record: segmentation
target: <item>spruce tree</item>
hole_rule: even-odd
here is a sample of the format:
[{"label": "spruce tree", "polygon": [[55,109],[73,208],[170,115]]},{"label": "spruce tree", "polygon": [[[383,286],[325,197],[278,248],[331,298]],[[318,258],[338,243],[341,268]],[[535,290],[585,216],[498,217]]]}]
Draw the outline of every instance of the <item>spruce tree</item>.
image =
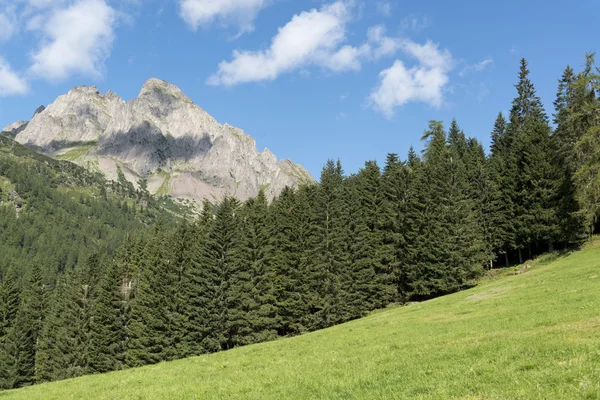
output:
[{"label": "spruce tree", "polygon": [[581,208],[579,214],[588,229],[588,234],[592,234],[597,227],[600,214],[600,116],[600,101],[598,97],[600,90],[600,75],[595,64],[595,53],[586,55],[586,65],[585,70],[578,74],[574,86],[576,97],[573,106],[569,111],[569,123],[577,138],[574,148],[577,169],[574,175],[574,180],[576,188],[576,198]]},{"label": "spruce tree", "polygon": [[393,287],[392,297],[387,300],[394,301],[401,300],[398,291],[400,268],[403,257],[403,248],[405,244],[404,238],[403,225],[406,217],[407,189],[407,181],[405,165],[399,159],[398,155],[393,152],[387,155],[381,179],[381,208],[379,214],[378,222],[381,235],[381,240],[380,249],[382,266],[389,271],[391,283]]},{"label": "spruce tree", "polygon": [[347,181],[345,195],[350,204],[348,210],[352,213],[349,223],[350,233],[349,238],[350,242],[351,268],[349,284],[345,289],[347,299],[343,303],[347,308],[351,318],[358,317],[371,310],[384,307],[395,299],[394,262],[389,260],[390,254],[385,252],[382,224],[382,214],[384,210],[383,195],[381,172],[375,161],[366,162],[364,168],[355,176]]},{"label": "spruce tree", "polygon": [[132,367],[145,365],[173,359],[175,350],[171,329],[173,320],[174,288],[177,278],[171,260],[172,249],[164,245],[171,242],[164,223],[159,222],[155,228],[153,236],[146,245],[142,254],[136,298],[132,305],[129,326],[129,339],[127,348],[126,365]]},{"label": "spruce tree", "polygon": [[209,323],[212,314],[215,291],[213,276],[213,270],[209,268],[212,262],[207,253],[208,238],[214,220],[213,205],[205,199],[200,218],[192,227],[189,233],[192,246],[187,247],[182,256],[184,260],[190,258],[190,264],[187,270],[189,274],[188,284],[185,288],[181,298],[185,299],[184,316],[184,330],[181,347],[192,355],[198,355],[206,352],[220,350],[220,343],[210,340],[210,331],[211,327]]},{"label": "spruce tree", "polygon": [[313,270],[309,267],[313,261],[311,251],[315,244],[316,235],[314,233],[316,226],[313,201],[316,190],[316,185],[301,187],[297,192],[288,187],[284,188],[280,195],[276,198],[271,206],[274,227],[273,246],[274,290],[278,312],[278,336],[296,335],[305,332],[310,328],[309,323],[313,298],[312,293],[316,285],[315,278],[312,274]]},{"label": "spruce tree", "polygon": [[551,130],[540,99],[536,94],[534,86],[530,80],[526,62],[523,58],[520,69],[519,80],[516,86],[518,96],[514,99],[511,111],[510,123],[508,129],[512,136],[513,152],[517,167],[516,181],[517,185],[513,199],[516,207],[515,221],[517,228],[516,240],[518,249],[528,248],[530,258],[532,255],[532,246],[539,246],[546,244],[550,250],[559,236],[559,231],[557,213],[557,202],[560,185],[560,174],[555,160],[556,156],[554,147],[551,140]]},{"label": "spruce tree", "polygon": [[0,342],[5,337],[10,329],[13,325],[19,308],[19,290],[13,268],[9,268],[2,281],[0,284]]},{"label": "spruce tree", "polygon": [[125,242],[114,261],[107,266],[99,282],[97,296],[93,306],[93,317],[90,324],[90,337],[88,353],[89,372],[94,373],[99,373],[123,369],[128,348],[130,313],[131,302],[135,299],[137,280],[139,254],[144,245],[144,240],[138,240],[136,244],[127,236]]},{"label": "spruce tree", "polygon": [[512,140],[507,130],[507,122],[500,112],[494,125],[491,135],[491,153],[489,157],[488,166],[490,185],[489,189],[490,201],[499,202],[491,213],[490,218],[494,220],[490,227],[493,231],[490,235],[492,245],[496,247],[495,251],[503,256],[505,266],[509,266],[509,251],[516,247],[514,222],[515,210],[515,205],[514,201],[516,188],[517,174],[516,162],[512,148]]},{"label": "spruce tree", "polygon": [[39,265],[35,264],[31,271],[31,275],[23,294],[22,301],[13,326],[9,330],[3,342],[1,359],[3,366],[0,372],[0,386],[7,388],[20,387],[30,385],[35,382],[35,361],[38,348],[38,340],[45,318],[48,306],[48,289],[43,280]]},{"label": "spruce tree", "polygon": [[477,219],[473,202],[468,196],[468,186],[465,166],[451,146],[447,146],[445,133],[441,122],[431,121],[429,130],[425,132],[423,139],[428,141],[425,149],[424,162],[419,178],[418,188],[415,194],[420,201],[417,231],[419,235],[408,250],[407,263],[403,271],[403,277],[410,295],[417,297],[429,297],[458,290],[468,285],[471,280],[480,274],[485,257],[481,235],[477,225]]},{"label": "spruce tree", "polygon": [[246,343],[254,343],[277,338],[278,312],[274,286],[275,274],[273,263],[273,248],[272,244],[273,220],[270,216],[268,203],[264,190],[260,189],[256,198],[247,201],[243,209],[243,253],[242,262],[250,276],[250,281],[246,307],[251,333],[242,339]]},{"label": "spruce tree", "polygon": [[348,230],[347,215],[343,212],[345,208],[343,190],[344,175],[340,162],[329,160],[322,171],[315,204],[316,226],[315,224],[316,245],[313,249],[313,263],[311,273],[314,285],[312,289],[313,297],[311,304],[314,310],[311,323],[311,329],[319,329],[334,325],[344,320],[347,315],[347,311],[342,301],[345,284],[350,280],[350,262],[348,256]]},{"label": "spruce tree", "polygon": [[54,293],[51,309],[39,339],[39,347],[36,357],[36,381],[45,381],[65,379],[80,376],[88,372],[89,362],[89,349],[93,308],[92,303],[98,281],[98,274],[100,270],[100,257],[92,253],[85,264],[76,266],[75,270],[68,271],[65,277],[58,280]]}]

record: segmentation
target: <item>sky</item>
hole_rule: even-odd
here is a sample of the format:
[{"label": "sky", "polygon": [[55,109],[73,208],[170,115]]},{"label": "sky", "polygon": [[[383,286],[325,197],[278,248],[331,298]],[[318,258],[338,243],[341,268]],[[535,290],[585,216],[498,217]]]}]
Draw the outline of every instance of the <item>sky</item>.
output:
[{"label": "sky", "polygon": [[96,85],[103,93],[111,89],[126,100],[135,98],[144,82],[153,76],[174,84],[220,122],[237,126],[256,139],[259,151],[267,147],[276,155],[304,165],[316,178],[327,159],[340,159],[347,174],[357,172],[368,159],[383,165],[390,151],[404,159],[411,145],[418,151],[422,149],[421,137],[430,120],[449,122],[455,117],[466,134],[489,146],[489,135],[498,112],[507,113],[514,96],[520,58],[526,57],[534,84],[550,115],[561,73],[568,64],[580,71],[587,52],[598,51],[600,0],[553,1],[531,0],[478,1],[470,0],[336,0],[0,0],[0,128],[18,119],[28,120],[39,105],[47,105],[76,85]]}]

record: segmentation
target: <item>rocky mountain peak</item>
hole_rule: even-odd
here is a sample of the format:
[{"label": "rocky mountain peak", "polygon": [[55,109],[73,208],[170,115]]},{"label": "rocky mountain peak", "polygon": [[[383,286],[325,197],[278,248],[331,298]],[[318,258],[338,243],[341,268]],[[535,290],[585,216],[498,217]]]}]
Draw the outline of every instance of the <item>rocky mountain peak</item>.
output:
[{"label": "rocky mountain peak", "polygon": [[102,93],[94,86],[78,86],[58,98],[45,109],[39,109],[30,122],[20,122],[11,127],[17,141],[58,158],[65,158],[103,173],[111,180],[123,175],[135,185],[141,179],[147,179],[149,188],[153,193],[200,201],[207,197],[214,200],[227,195],[234,195],[241,199],[255,196],[262,187],[271,198],[276,195],[286,186],[293,186],[314,181],[304,168],[287,160],[280,162],[270,150],[257,151],[255,140],[240,129],[227,124],[221,125],[205,111],[196,105],[178,87],[160,79],[152,78],[144,83],[137,98],[125,103],[115,92]]}]

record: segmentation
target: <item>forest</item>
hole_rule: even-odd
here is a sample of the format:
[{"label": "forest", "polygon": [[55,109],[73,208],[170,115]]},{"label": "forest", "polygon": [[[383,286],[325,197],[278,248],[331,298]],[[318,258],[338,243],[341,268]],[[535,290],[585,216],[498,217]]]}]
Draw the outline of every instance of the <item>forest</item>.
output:
[{"label": "forest", "polygon": [[549,117],[530,79],[527,61],[522,59],[509,115],[490,121],[491,147],[488,153],[477,139],[467,137],[455,119],[446,128],[441,121],[430,121],[423,135],[424,149],[420,154],[411,149],[405,160],[391,152],[382,166],[369,160],[357,174],[345,175],[340,161],[327,161],[317,184],[286,189],[270,203],[262,192],[244,203],[229,197],[215,204],[206,201],[198,218],[180,218],[186,212],[167,199],[157,199],[125,182],[109,182],[76,166],[43,158],[3,137],[0,149],[0,387],[6,389],[173,360],[309,332],[359,318],[390,304],[419,301],[473,287],[486,269],[510,266],[551,250],[575,248],[600,228],[600,73],[590,53],[581,72],[567,67],[559,80],[553,115]]}]

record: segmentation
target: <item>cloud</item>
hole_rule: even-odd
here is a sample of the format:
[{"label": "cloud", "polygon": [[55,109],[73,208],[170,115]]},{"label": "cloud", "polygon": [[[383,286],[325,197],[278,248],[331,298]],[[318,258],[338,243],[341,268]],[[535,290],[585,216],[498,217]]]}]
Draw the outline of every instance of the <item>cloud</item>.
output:
[{"label": "cloud", "polygon": [[29,89],[27,82],[11,69],[11,67],[6,63],[4,59],[0,58],[0,97],[12,95],[19,95],[26,94]]},{"label": "cloud", "polygon": [[253,23],[260,10],[267,6],[270,0],[179,0],[179,9],[181,18],[194,30],[201,26],[205,27],[216,21],[218,21],[225,25],[233,24],[239,26],[240,33],[254,30]]},{"label": "cloud", "polygon": [[[103,0],[80,0],[66,7],[53,10],[49,18],[38,19],[32,29],[41,30],[43,37],[40,48],[31,55],[33,63],[29,70],[32,75],[52,81],[61,81],[73,74],[77,74],[98,77],[103,75],[104,63],[109,55],[114,38],[114,30],[117,20],[117,12]],[[50,2],[45,0],[35,0],[40,6]]]},{"label": "cloud", "polygon": [[463,77],[469,73],[472,72],[480,72],[484,71],[487,67],[493,63],[493,59],[490,57],[488,57],[478,63],[472,65],[468,65],[463,68],[459,73],[459,76]]},{"label": "cloud", "polygon": [[378,25],[369,28],[367,35],[369,42],[376,46],[375,47],[372,54],[375,59],[378,59],[385,56],[391,56],[397,53],[401,46],[402,41],[398,38],[389,37],[385,35],[385,27],[382,25]]},{"label": "cloud", "polygon": [[376,9],[378,13],[385,17],[390,17],[392,13],[392,6],[390,2],[390,1],[385,0],[381,0],[376,2]]},{"label": "cloud", "polygon": [[409,15],[401,20],[400,25],[403,30],[407,30],[418,31],[428,28],[432,23],[431,19],[429,16],[419,13],[414,13]]},{"label": "cloud", "polygon": [[378,85],[372,92],[368,99],[369,105],[389,118],[393,116],[395,108],[412,101],[419,101],[439,108],[443,102],[443,90],[449,81],[448,73],[453,67],[453,59],[448,50],[439,50],[437,45],[429,41],[424,44],[419,44],[405,38],[401,43],[401,50],[417,60],[418,64],[408,69],[404,62],[397,59],[391,67],[380,72],[380,81]]},{"label": "cloud", "polygon": [[218,71],[207,80],[208,84],[231,86],[245,82],[268,81],[274,80],[280,75],[301,68],[309,66],[319,66],[335,72],[361,69],[360,59],[367,56],[371,53],[371,48],[368,42],[358,47],[342,45],[346,38],[346,25],[351,17],[351,6],[341,0],[318,9],[313,9],[293,16],[290,22],[279,29],[277,34],[272,40],[269,49],[257,51],[234,51],[233,60],[228,62],[224,61],[219,64]]},{"label": "cloud", "polygon": [[16,32],[17,28],[15,20],[15,15],[7,11],[5,12],[0,12],[0,43],[9,40],[13,35]]}]

